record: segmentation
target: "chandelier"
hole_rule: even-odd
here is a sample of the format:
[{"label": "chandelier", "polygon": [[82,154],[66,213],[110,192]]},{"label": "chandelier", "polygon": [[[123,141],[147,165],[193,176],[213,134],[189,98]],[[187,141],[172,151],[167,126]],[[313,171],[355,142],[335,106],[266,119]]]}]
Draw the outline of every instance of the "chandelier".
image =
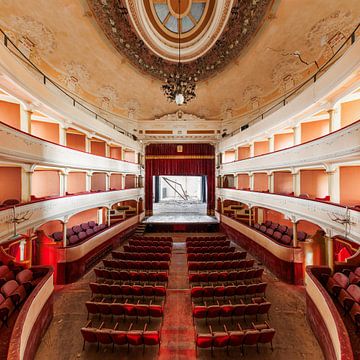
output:
[{"label": "chandelier", "polygon": [[162,87],[164,94],[170,102],[175,102],[179,106],[187,103],[196,97],[195,93],[197,77],[195,76],[188,75],[182,71],[181,60],[181,52],[180,29],[180,0],[178,2],[179,17],[178,22],[178,62],[176,74],[172,73],[167,77],[165,79],[165,83]]}]

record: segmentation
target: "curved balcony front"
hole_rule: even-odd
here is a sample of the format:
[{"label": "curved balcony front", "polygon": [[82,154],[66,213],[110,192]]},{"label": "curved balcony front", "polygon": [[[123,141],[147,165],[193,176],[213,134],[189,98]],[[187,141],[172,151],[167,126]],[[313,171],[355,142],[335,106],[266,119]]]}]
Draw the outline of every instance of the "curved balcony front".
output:
[{"label": "curved balcony front", "polygon": [[0,157],[5,160],[21,163],[34,164],[46,166],[53,166],[66,168],[83,169],[108,172],[117,172],[125,174],[129,173],[138,175],[141,168],[139,164],[129,162],[95,155],[50,142],[18,130],[0,122]]},{"label": "curved balcony front", "polygon": [[18,218],[24,218],[24,221],[17,225],[17,233],[20,233],[30,228],[35,228],[48,221],[53,220],[63,220],[78,212],[98,207],[108,207],[117,202],[129,200],[136,200],[141,197],[145,197],[143,188],[136,188],[130,189],[102,192],[92,193],[54,198],[36,202],[19,205],[14,208],[8,208],[0,211],[0,240],[6,241],[13,233],[13,227],[12,222],[14,215]]},{"label": "curved balcony front", "polygon": [[220,170],[220,174],[230,174],[263,171],[278,169],[291,169],[303,167],[331,165],[329,164],[341,163],[359,160],[360,154],[360,120],[352,124],[339,130],[308,142],[285,149],[247,159],[226,163],[221,165]]},{"label": "curved balcony front", "polygon": [[[246,204],[250,207],[256,206],[271,209],[280,212],[290,219],[295,222],[302,220],[306,220],[316,224],[323,228],[329,236],[345,236],[350,240],[360,244],[360,212],[353,209],[349,209],[343,206],[326,202],[268,193],[230,189],[217,188],[216,195],[224,200],[226,199],[241,202]],[[351,223],[346,226],[342,221],[348,220]]]}]

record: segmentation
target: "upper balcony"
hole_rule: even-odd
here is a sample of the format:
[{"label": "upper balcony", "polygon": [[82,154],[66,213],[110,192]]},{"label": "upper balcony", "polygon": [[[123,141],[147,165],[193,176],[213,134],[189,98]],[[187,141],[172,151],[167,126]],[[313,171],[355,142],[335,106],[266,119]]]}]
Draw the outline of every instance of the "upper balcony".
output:
[{"label": "upper balcony", "polygon": [[18,205],[13,208],[6,208],[0,212],[0,239],[7,240],[13,233],[13,226],[12,222],[15,217],[24,219],[17,224],[17,234],[32,228],[35,228],[48,221],[55,220],[63,220],[78,212],[99,207],[106,207],[110,208],[114,203],[129,200],[137,200],[144,197],[144,188],[136,188],[131,189],[110,191],[83,194],[72,196],[67,196],[48,199]]},{"label": "upper balcony", "polygon": [[[350,240],[360,244],[360,211],[336,204],[323,201],[319,201],[290,196],[260,192],[239,190],[232,189],[218,188],[216,191],[216,196],[225,199],[237,201],[246,204],[250,207],[256,206],[275,210],[283,214],[288,218],[295,222],[305,220],[319,225],[331,236],[345,236]],[[349,224],[345,224],[345,220],[349,220]]]},{"label": "upper balcony", "polygon": [[282,169],[293,170],[296,168],[329,165],[336,163],[344,163],[359,159],[360,155],[360,120],[348,126],[329,134],[299,145],[292,146],[292,147],[245,159],[222,164],[220,170],[220,174],[231,174],[262,171],[270,171],[276,169]]},{"label": "upper balcony", "polygon": [[67,168],[84,169],[88,170],[99,171],[139,174],[142,167],[138,164],[122,160],[118,160],[102,156],[91,154],[83,151],[77,150],[48,141],[39,138],[16,129],[3,123],[0,123],[0,156],[4,159],[9,161],[47,166],[51,166]]}]

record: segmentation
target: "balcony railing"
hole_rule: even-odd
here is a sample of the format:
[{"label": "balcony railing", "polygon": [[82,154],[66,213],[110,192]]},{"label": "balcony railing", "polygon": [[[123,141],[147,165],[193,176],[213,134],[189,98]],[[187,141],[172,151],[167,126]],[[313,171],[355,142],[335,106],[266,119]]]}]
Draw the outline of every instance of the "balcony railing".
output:
[{"label": "balcony railing", "polygon": [[128,173],[139,175],[140,169],[140,165],[135,163],[109,158],[88,153],[50,142],[26,133],[0,122],[0,154],[1,158],[12,161],[43,165],[44,166],[52,166],[69,168],[95,170],[96,171]]},{"label": "balcony railing", "polygon": [[356,122],[332,133],[304,143],[288,148],[242,160],[222,164],[220,170],[221,174],[228,174],[249,172],[269,170],[299,168],[305,166],[323,165],[325,163],[343,162],[355,160],[359,160],[360,156],[360,120]]},{"label": "balcony railing", "polygon": [[[30,228],[35,228],[48,221],[53,220],[60,220],[85,210],[98,207],[110,206],[117,202],[129,200],[136,200],[140,197],[144,198],[144,192],[143,188],[137,188],[133,189],[119,190],[85,194],[46,199],[45,200],[19,205],[15,208],[15,213],[18,218],[25,216],[26,220],[17,225],[17,232],[20,233]],[[9,237],[13,235],[13,226],[11,222],[14,217],[13,208],[8,208],[0,211],[0,243],[6,241]]]},{"label": "balcony railing", "polygon": [[[250,207],[261,207],[271,209],[281,213],[295,221],[306,220],[320,226],[331,236],[339,235],[344,236],[357,243],[360,243],[360,211],[352,210],[338,204],[331,203],[275,194],[231,189],[224,189],[218,188],[216,192],[217,197],[221,197],[224,201],[226,199],[237,201],[246,204]],[[341,223],[342,219],[348,221],[349,224]]]}]

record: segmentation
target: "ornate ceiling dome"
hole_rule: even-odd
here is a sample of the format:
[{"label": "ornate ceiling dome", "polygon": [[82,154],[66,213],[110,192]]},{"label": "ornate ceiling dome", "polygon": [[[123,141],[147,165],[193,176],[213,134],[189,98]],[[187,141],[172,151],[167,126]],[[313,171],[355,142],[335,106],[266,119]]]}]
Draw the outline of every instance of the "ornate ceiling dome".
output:
[{"label": "ornate ceiling dome", "polygon": [[223,69],[232,60],[239,56],[240,52],[249,42],[260,26],[265,16],[266,12],[273,0],[181,0],[179,5],[179,0],[87,0],[102,30],[122,55],[123,54],[139,69],[161,80],[176,72],[178,57],[178,43],[180,37],[182,71],[201,80],[206,79]]}]

